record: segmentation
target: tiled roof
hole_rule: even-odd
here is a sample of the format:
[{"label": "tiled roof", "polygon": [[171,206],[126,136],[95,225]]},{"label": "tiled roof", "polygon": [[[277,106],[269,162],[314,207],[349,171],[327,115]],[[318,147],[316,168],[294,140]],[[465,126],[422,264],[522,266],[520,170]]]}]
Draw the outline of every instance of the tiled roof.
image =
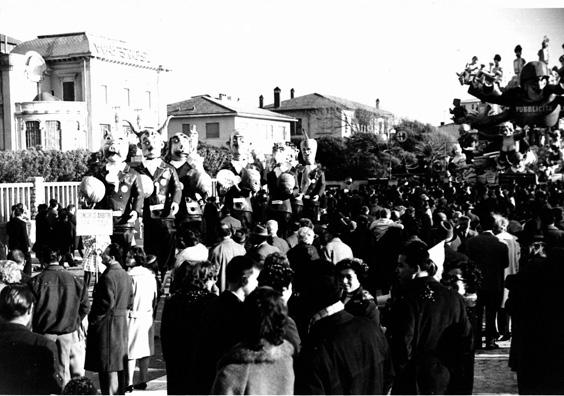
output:
[{"label": "tiled roof", "polygon": [[160,67],[152,63],[146,52],[133,48],[125,42],[120,40],[111,39],[82,32],[56,35],[38,36],[36,39],[24,42],[15,47],[12,53],[20,54],[24,54],[29,51],[37,51],[45,60],[62,60],[79,57],[89,57],[115,62],[154,69],[158,69]]},{"label": "tiled roof", "polygon": [[391,112],[373,107],[364,104],[334,96],[324,95],[316,93],[296,97],[292,99],[285,100],[281,102],[280,107],[276,108],[275,109],[273,104],[265,106],[265,108],[276,111],[298,110],[313,109],[338,107],[344,109],[351,110],[355,110],[359,108],[366,110],[379,115],[388,116],[394,116]]},{"label": "tiled roof", "polygon": [[264,109],[248,106],[239,102],[227,100],[214,99],[208,95],[196,96],[184,101],[174,103],[167,105],[167,111],[168,115],[179,116],[193,116],[216,115],[221,115],[230,114],[255,118],[272,119],[284,121],[296,121],[291,117]]}]

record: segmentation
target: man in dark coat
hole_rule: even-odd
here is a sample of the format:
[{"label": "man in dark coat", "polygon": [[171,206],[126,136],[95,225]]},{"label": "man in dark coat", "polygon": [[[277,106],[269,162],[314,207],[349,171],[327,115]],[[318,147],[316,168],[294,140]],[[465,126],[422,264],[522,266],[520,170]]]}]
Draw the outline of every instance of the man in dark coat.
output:
[{"label": "man in dark coat", "polygon": [[94,290],[92,307],[89,316],[89,326],[87,336],[86,358],[85,369],[99,373],[101,394],[115,394],[124,392],[128,355],[128,340],[127,311],[132,305],[132,281],[130,277],[121,266],[122,253],[119,245],[112,243],[106,249],[102,256],[103,263],[108,267],[101,276]]},{"label": "man in dark coat", "polygon": [[504,285],[504,269],[509,266],[509,262],[508,247],[495,236],[492,231],[495,225],[495,221],[492,215],[484,215],[481,219],[482,232],[477,236],[471,238],[466,241],[464,251],[467,256],[477,264],[483,275],[483,280],[482,285],[477,294],[478,295],[476,310],[479,321],[479,328],[477,328],[475,336],[476,348],[482,348],[481,341],[482,332],[481,319],[485,309],[486,323],[485,333],[486,341],[486,349],[494,349],[498,347],[495,341],[498,336],[496,328],[496,314],[502,302]]},{"label": "man in dark coat", "polygon": [[272,245],[267,242],[269,235],[267,229],[261,225],[257,224],[254,228],[250,236],[250,242],[252,246],[248,251],[247,254],[251,256],[254,260],[262,264],[267,256],[273,253],[279,253],[280,251],[278,248]]},{"label": "man in dark coat", "polygon": [[226,271],[227,289],[220,295],[218,299],[212,302],[204,313],[200,328],[199,342],[195,353],[197,365],[194,376],[195,380],[190,394],[210,394],[216,373],[216,368],[220,358],[233,346],[242,340],[243,326],[241,322],[243,315],[243,300],[258,286],[259,264],[247,256],[236,256],[230,262]]},{"label": "man in dark coat", "polygon": [[508,303],[513,324],[509,364],[513,371],[517,372],[517,382],[519,394],[564,394],[564,350],[562,342],[564,338],[564,322],[562,317],[559,313],[562,307],[562,289],[561,285],[564,274],[564,248],[553,248],[548,250],[547,260],[531,266],[524,267],[516,275],[508,275],[506,280],[509,291]]},{"label": "man in dark coat", "polygon": [[14,216],[7,224],[8,248],[9,252],[15,250],[19,250],[24,253],[26,260],[25,259],[24,274],[31,275],[32,271],[30,250],[31,246],[27,230],[27,222],[23,219],[24,213],[23,206],[17,204],[14,210]]},{"label": "man in dark coat", "polygon": [[441,284],[432,276],[434,265],[429,258],[426,244],[417,240],[407,244],[398,257],[398,276],[402,285],[401,295],[396,298],[391,309],[391,322],[388,330],[396,374],[396,378],[392,390],[392,394],[461,394],[467,376],[464,370],[468,367],[464,363],[472,352],[472,329],[467,316],[463,299],[454,291]]},{"label": "man in dark coat", "polygon": [[57,373],[57,347],[54,342],[29,330],[29,326],[32,318],[33,294],[27,286],[19,285],[7,285],[0,294],[0,394],[59,394],[62,387],[61,379]]},{"label": "man in dark coat", "polygon": [[315,267],[308,282],[310,286],[304,296],[304,303],[313,314],[310,321],[309,332],[302,343],[302,349],[296,365],[295,373],[296,379],[295,394],[386,394],[391,384],[392,376],[391,358],[387,342],[380,327],[366,317],[356,317],[344,310],[344,305],[339,299],[340,291],[339,282],[333,263],[318,261],[311,265]]}]

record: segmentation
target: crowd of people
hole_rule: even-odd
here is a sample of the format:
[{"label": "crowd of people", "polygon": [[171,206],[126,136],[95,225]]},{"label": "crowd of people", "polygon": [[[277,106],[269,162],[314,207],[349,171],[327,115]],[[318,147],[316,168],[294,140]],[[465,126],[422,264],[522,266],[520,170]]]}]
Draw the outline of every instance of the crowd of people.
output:
[{"label": "crowd of people", "polygon": [[[197,221],[184,230],[165,281],[169,293],[163,297],[164,283],[155,256],[134,245],[125,251],[119,243],[108,242],[100,256],[92,300],[88,298],[89,275],[86,283],[64,268],[81,245],[70,231],[64,244],[49,227],[49,216],[56,217],[51,226],[60,229],[72,221],[73,208],[58,211],[56,202],[38,212],[36,250],[43,270],[32,278],[26,258],[32,248],[22,231],[9,231],[9,260],[0,261],[0,362],[1,370],[0,393],[60,393],[65,385],[75,393],[97,391],[85,376],[85,370],[98,372],[102,394],[116,394],[147,387],[149,362],[154,353],[154,325],[157,302],[164,297],[160,336],[169,394],[392,394],[472,394],[476,349],[496,349],[500,340],[511,340],[510,368],[517,372],[519,393],[560,393],[564,388],[560,374],[564,361],[558,347],[562,333],[556,309],[560,300],[558,288],[564,251],[563,187],[561,182],[531,185],[486,186],[413,178],[393,183],[364,184],[357,190],[328,187],[320,203],[318,219],[292,218],[283,233],[275,219],[249,224],[213,199],[208,200],[202,223]],[[12,222],[22,220],[22,206],[15,205]]]}]

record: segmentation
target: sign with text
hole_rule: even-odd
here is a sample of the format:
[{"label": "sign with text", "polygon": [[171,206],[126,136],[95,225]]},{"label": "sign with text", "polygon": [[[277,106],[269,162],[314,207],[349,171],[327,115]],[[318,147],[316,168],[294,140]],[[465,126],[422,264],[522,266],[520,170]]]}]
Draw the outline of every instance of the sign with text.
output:
[{"label": "sign with text", "polygon": [[113,212],[110,210],[104,210],[88,209],[86,210],[77,210],[76,215],[76,233],[78,236],[87,235],[113,235]]}]

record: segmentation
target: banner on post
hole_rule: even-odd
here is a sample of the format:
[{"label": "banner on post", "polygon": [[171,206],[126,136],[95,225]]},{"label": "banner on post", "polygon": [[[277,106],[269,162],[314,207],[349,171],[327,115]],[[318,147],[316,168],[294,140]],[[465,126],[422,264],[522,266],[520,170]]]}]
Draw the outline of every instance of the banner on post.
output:
[{"label": "banner on post", "polygon": [[93,235],[113,235],[113,212],[110,210],[105,210],[87,209],[85,210],[77,210],[76,215],[76,236]]}]

